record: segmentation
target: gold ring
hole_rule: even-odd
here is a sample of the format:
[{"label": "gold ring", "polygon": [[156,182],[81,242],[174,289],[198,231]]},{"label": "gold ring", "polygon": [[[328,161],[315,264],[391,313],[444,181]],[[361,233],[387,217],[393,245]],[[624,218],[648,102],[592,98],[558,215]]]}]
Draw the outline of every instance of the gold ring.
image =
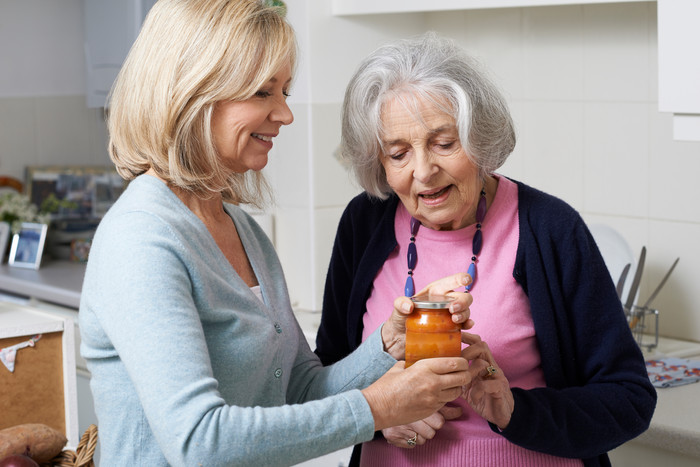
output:
[{"label": "gold ring", "polygon": [[407,440],[407,444],[412,447],[416,446],[417,436],[417,432],[413,437]]},{"label": "gold ring", "polygon": [[488,365],[490,366],[486,367],[487,375],[484,377],[491,377],[499,370],[492,365]]}]

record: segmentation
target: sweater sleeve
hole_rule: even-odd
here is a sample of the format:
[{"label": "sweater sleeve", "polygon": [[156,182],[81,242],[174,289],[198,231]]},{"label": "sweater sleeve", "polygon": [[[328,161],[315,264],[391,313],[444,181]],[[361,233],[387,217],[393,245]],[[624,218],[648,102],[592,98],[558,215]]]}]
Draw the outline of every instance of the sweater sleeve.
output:
[{"label": "sweater sleeve", "polygon": [[[146,456],[147,429],[151,431],[169,465],[289,465],[370,439],[374,432],[373,419],[368,405],[358,388],[380,375],[391,363],[375,339],[350,360],[333,368],[322,368],[309,349],[300,351],[289,385],[289,394],[302,403],[290,405],[251,406],[243,402],[239,405],[227,404],[222,397],[213,374],[208,345],[199,312],[192,299],[193,285],[187,265],[183,262],[182,247],[167,225],[157,222],[148,213],[130,213],[129,219],[114,225],[104,225],[87,273],[81,312],[81,330],[84,334],[83,353],[89,361],[94,380],[92,386],[98,402],[110,401],[100,408],[100,423],[105,432],[103,454],[111,450],[113,465],[133,461],[133,465],[161,465]],[[123,426],[131,425],[111,422],[125,417],[148,420],[140,435]],[[353,379],[353,372],[362,367],[359,360],[377,363],[376,367],[362,371]],[[273,369],[250,368],[251,376],[265,374]],[[231,366],[240,365],[232,354]],[[322,396],[327,398],[304,402]]]},{"label": "sweater sleeve", "polygon": [[508,440],[526,448],[564,457],[589,459],[597,457],[635,437],[647,429],[655,406],[656,393],[649,380],[641,352],[632,336],[611,278],[594,240],[577,212],[552,197],[537,209],[531,205],[531,198],[521,197],[521,238],[514,275],[524,288],[530,300],[547,387],[529,390],[514,388],[515,408],[510,424],[502,433]]}]

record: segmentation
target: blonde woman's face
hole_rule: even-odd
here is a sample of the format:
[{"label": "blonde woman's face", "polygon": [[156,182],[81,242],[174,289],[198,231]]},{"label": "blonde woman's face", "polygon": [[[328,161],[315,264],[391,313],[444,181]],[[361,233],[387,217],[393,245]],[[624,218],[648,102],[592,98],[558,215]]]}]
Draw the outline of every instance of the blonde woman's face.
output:
[{"label": "blonde woman's face", "polygon": [[216,104],[213,112],[211,125],[215,146],[219,155],[230,169],[236,172],[243,173],[249,170],[259,171],[267,165],[269,151],[273,146],[273,138],[277,136],[281,127],[292,123],[293,115],[286,102],[291,81],[291,66],[285,65],[252,97],[243,101],[223,101]]},{"label": "blonde woman's face", "polygon": [[383,128],[381,162],[385,170],[388,183],[398,196],[410,214],[427,227],[436,230],[455,230],[474,223],[476,209],[482,185],[477,167],[472,163],[461,143],[454,118],[426,98],[415,96],[415,107],[411,98],[406,102],[397,97],[383,105],[381,120]]}]

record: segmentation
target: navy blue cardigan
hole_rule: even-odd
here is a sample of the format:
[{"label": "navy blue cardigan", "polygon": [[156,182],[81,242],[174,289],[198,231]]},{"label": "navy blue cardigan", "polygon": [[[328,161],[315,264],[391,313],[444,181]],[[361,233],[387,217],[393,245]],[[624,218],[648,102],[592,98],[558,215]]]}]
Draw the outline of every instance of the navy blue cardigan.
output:
[{"label": "navy blue cardigan", "polygon": [[[642,355],[630,331],[614,286],[598,248],[579,214],[563,201],[516,181],[518,185],[519,219],[519,241],[513,275],[529,299],[547,387],[528,390],[513,388],[515,407],[510,424],[501,434],[516,445],[557,456],[583,459],[586,466],[610,465],[607,452],[640,434],[648,428],[656,403],[656,393],[648,378]],[[321,324],[318,332],[316,352],[324,364],[331,364],[353,351],[361,342],[363,315],[376,273],[397,245],[393,227],[398,198],[394,196],[383,202],[362,193],[349,203],[340,221],[326,281]]]}]

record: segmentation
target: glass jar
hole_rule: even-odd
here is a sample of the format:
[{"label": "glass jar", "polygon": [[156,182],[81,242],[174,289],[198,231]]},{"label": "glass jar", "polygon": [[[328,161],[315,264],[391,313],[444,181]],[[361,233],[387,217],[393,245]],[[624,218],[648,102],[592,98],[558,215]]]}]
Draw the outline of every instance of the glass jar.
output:
[{"label": "glass jar", "polygon": [[420,359],[438,357],[455,357],[461,355],[461,325],[453,322],[452,317],[448,309],[449,305],[454,299],[446,296],[431,296],[423,295],[411,298],[414,303],[414,311],[408,316],[406,323],[405,367],[408,367]]}]

